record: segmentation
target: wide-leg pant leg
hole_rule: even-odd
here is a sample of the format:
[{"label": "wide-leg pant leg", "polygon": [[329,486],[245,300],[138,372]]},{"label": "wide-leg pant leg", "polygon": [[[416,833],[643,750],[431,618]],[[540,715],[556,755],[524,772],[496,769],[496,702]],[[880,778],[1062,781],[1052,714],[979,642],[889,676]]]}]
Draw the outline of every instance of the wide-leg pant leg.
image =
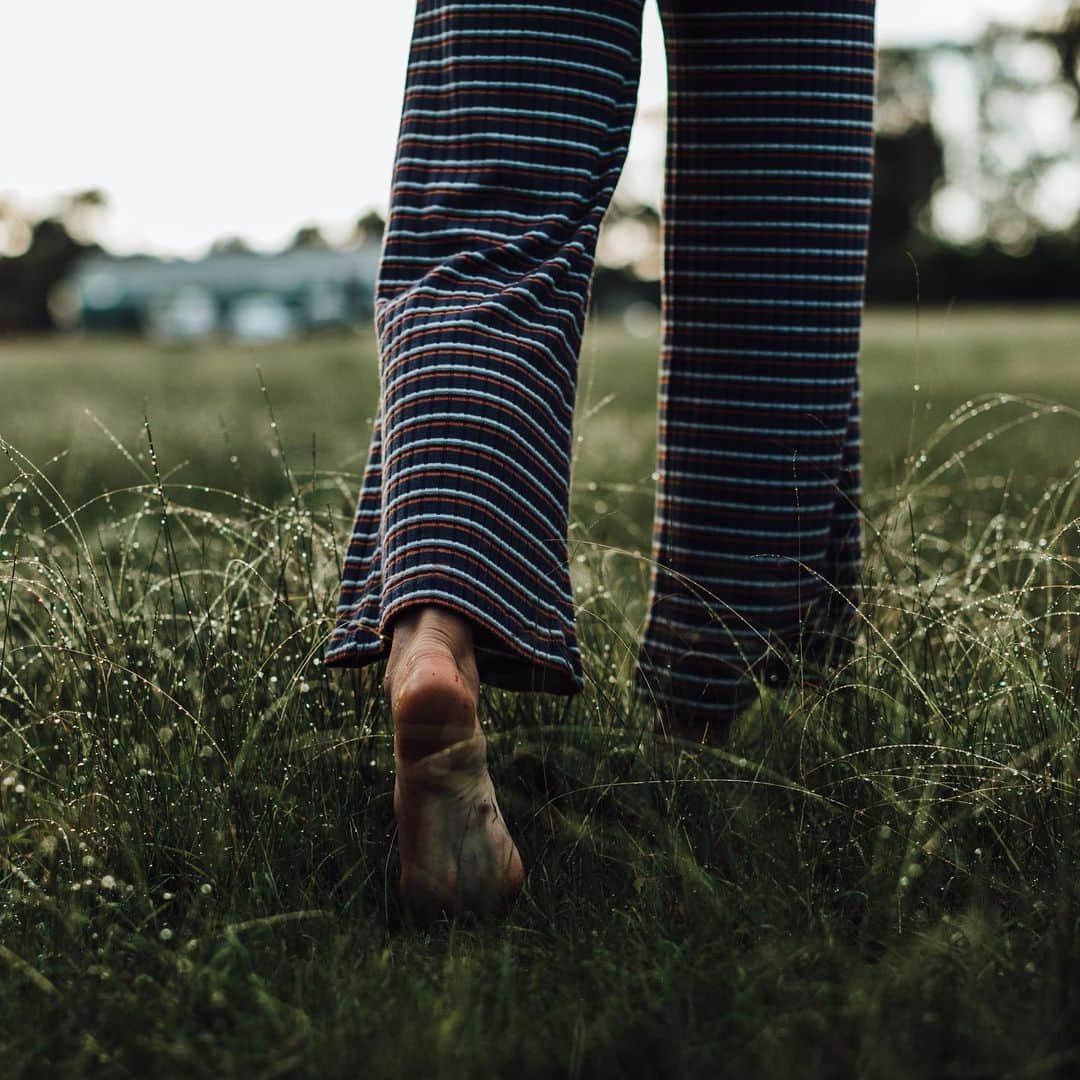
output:
[{"label": "wide-leg pant leg", "polygon": [[410,52],[386,233],[377,276],[375,306],[380,369],[380,400],[343,576],[337,623],[326,653],[327,667],[361,666],[386,655],[391,618],[412,605],[438,603],[474,620],[480,677],[495,686],[572,694],[584,688],[569,572],[567,534],[573,413],[579,351],[586,318],[597,233],[624,162],[636,103],[643,0],[532,3],[507,0],[418,0]]},{"label": "wide-leg pant leg", "polygon": [[660,380],[657,487],[649,612],[633,684],[636,695],[727,718],[755,695],[749,675],[770,655],[820,652],[828,637],[850,644],[861,558],[858,358],[871,192],[874,82],[874,4],[865,0],[730,0],[724,3],[661,0],[669,75],[669,120],[664,209],[663,347]]}]

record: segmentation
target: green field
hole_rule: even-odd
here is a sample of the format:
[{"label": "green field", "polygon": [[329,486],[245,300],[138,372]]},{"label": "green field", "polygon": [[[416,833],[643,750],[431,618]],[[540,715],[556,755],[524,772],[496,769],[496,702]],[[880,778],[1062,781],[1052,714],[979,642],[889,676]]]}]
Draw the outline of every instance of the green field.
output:
[{"label": "green field", "polygon": [[645,604],[655,459],[656,338],[630,338],[615,324],[591,324],[581,358],[571,535],[588,690],[573,699],[485,690],[482,706],[501,803],[530,871],[522,900],[504,923],[402,927],[395,897],[390,730],[376,670],[324,672],[321,663],[378,388],[372,333],[263,347],[154,347],[140,341],[66,338],[0,342],[0,618],[0,1060],[7,1075],[304,1076],[1071,1076],[1080,1068],[1080,835],[1078,783],[1080,651],[1074,604],[1080,561],[1080,313],[1031,309],[868,312],[862,363],[867,552],[862,639],[855,659],[821,685],[766,692],[736,727],[730,750],[691,750],[654,735],[650,711],[629,699],[629,674]]}]

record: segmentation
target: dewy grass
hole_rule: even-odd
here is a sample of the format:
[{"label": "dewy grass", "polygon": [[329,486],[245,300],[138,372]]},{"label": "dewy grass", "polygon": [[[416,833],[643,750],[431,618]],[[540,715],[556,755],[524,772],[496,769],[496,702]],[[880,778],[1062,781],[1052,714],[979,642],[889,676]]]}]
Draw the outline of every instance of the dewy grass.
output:
[{"label": "dewy grass", "polygon": [[6,1073],[302,1075],[605,1075],[1068,1075],[1078,1064],[1078,780],[1077,471],[1049,478],[1035,494],[980,462],[1017,424],[1076,423],[1076,413],[1031,395],[992,396],[959,409],[911,456],[900,484],[870,491],[859,649],[817,681],[765,686],[725,750],[675,747],[656,734],[650,709],[630,699],[629,678],[649,573],[641,523],[617,523],[622,490],[578,469],[571,553],[588,689],[575,700],[484,690],[482,708],[500,800],[531,871],[522,900],[506,922],[447,924],[422,935],[401,927],[395,895],[390,728],[376,669],[325,673],[320,656],[330,628],[352,495],[335,473],[301,469],[271,428],[284,496],[263,500],[221,484],[186,483],[158,453],[151,416],[138,448],[102,431],[131,468],[131,482],[73,504],[42,468],[5,441],[6,481],[0,489],[0,1039]]}]

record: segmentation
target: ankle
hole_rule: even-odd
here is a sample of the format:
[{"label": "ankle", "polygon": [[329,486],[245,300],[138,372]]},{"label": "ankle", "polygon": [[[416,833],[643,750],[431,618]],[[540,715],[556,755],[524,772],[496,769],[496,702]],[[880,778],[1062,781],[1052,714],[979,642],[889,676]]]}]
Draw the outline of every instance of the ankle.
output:
[{"label": "ankle", "polygon": [[392,643],[383,681],[383,690],[390,704],[395,740],[395,753],[400,761],[415,761],[455,744],[471,740],[478,730],[477,712],[480,694],[480,683],[469,623],[454,613],[432,606],[409,608],[393,620]]},{"label": "ankle", "polygon": [[394,686],[404,682],[419,663],[426,658],[449,656],[453,658],[465,682],[475,697],[479,698],[479,680],[476,670],[475,651],[471,621],[446,608],[435,605],[418,605],[406,609],[392,618],[389,627],[391,643],[383,684],[384,693],[391,699]]}]

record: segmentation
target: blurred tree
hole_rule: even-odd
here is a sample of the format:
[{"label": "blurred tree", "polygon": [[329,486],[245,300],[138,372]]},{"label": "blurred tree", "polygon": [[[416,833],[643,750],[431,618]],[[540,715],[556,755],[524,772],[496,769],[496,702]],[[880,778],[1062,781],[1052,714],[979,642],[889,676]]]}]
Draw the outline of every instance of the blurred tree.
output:
[{"label": "blurred tree", "polygon": [[317,225],[309,224],[300,227],[294,235],[286,250],[331,250],[331,245]]},{"label": "blurred tree", "polygon": [[[985,234],[1006,250],[1018,254],[1030,253],[1039,235],[1073,224],[1058,217],[1066,206],[1056,207],[1053,191],[1071,171],[1073,215],[1078,205],[1075,193],[1080,182],[1080,141],[1076,127],[1069,125],[1079,106],[1075,58],[1077,22],[1075,12],[1053,31],[1019,30],[1012,26],[990,25],[969,55],[975,77],[978,97],[978,165],[968,179],[981,204]],[[1057,114],[1071,130],[1062,140],[1051,140],[1045,126]]]},{"label": "blurred tree", "polygon": [[358,245],[369,244],[381,244],[385,228],[385,220],[375,209],[369,209],[358,219],[353,228],[351,241]]},{"label": "blurred tree", "polygon": [[877,106],[875,112],[875,157],[871,228],[871,241],[875,257],[894,257],[903,246],[918,246],[918,228],[925,225],[925,212],[932,196],[944,177],[944,148],[931,120],[934,91],[926,51],[917,49],[889,49],[879,53]]},{"label": "blurred tree", "polygon": [[73,236],[84,243],[89,242],[98,231],[101,217],[110,205],[107,194],[101,188],[90,188],[77,191],[61,198],[60,216]]},{"label": "blurred tree", "polygon": [[1061,78],[1064,83],[1071,87],[1075,95],[1075,113],[1080,118],[1080,5],[1073,3],[1065,13],[1060,26],[1047,29],[1036,28],[1029,30],[1027,36],[1030,40],[1044,42],[1054,49],[1059,60]]},{"label": "blurred tree", "polygon": [[639,279],[647,281],[659,279],[661,272],[661,221],[659,213],[653,206],[617,197],[612,199],[603,220],[597,243],[596,258],[599,264],[610,269],[622,269]]},{"label": "blurred tree", "polygon": [[64,221],[57,217],[47,217],[32,224],[28,248],[17,256],[0,258],[0,332],[54,330],[54,319],[49,307],[49,295],[53,288],[80,258],[89,252],[100,251],[99,245],[82,243],[71,235]]},{"label": "blurred tree", "polygon": [[249,243],[244,237],[237,235],[227,235],[212,242],[209,250],[211,254],[248,254],[253,253],[253,249]]},{"label": "blurred tree", "polygon": [[898,134],[879,134],[875,141],[874,187],[871,216],[871,231],[874,247],[879,251],[893,249],[903,244],[925,247],[925,242],[919,244],[919,229],[925,225],[925,212],[932,196],[944,176],[944,147],[932,125],[924,122]]},{"label": "blurred tree", "polygon": [[30,245],[32,234],[31,224],[18,206],[13,200],[0,198],[0,257],[5,256],[15,257],[25,252]]},{"label": "blurred tree", "polygon": [[[1028,299],[1080,296],[1080,132],[1073,121],[1080,109],[1077,63],[1080,34],[1080,9],[1073,7],[1055,28],[991,24],[973,43],[942,42],[917,49],[880,50],[875,173],[867,294],[870,301],[925,299]],[[948,93],[973,103],[967,125]],[[942,139],[936,124],[948,122],[949,140]]]}]

